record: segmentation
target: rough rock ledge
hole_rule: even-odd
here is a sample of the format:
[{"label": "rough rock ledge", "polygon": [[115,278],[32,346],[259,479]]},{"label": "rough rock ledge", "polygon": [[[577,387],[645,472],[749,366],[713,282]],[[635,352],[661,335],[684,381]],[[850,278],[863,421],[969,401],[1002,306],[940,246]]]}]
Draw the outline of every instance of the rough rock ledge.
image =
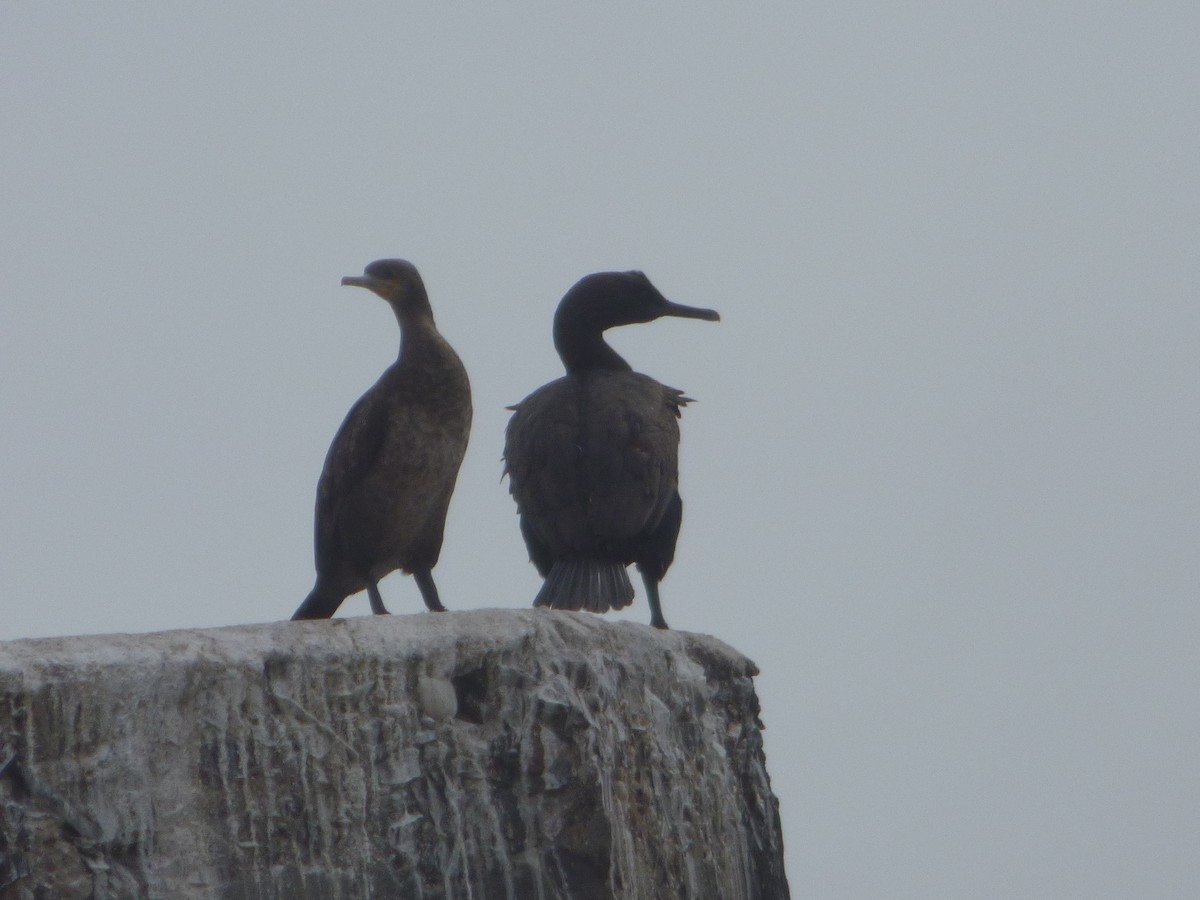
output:
[{"label": "rough rock ledge", "polygon": [[752,662],[716,639],[579,614],[533,610],[484,611],[287,623],[206,630],[0,642],[0,898],[506,898],[540,900],[604,898],[766,900],[788,897],[777,803],[765,767]]}]

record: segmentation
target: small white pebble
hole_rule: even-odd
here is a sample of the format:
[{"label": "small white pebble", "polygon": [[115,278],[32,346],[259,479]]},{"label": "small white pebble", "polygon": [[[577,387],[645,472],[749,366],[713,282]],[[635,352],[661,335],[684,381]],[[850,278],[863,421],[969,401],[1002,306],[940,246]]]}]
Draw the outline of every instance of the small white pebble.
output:
[{"label": "small white pebble", "polygon": [[420,676],[417,685],[418,702],[423,713],[436,721],[448,720],[457,714],[457,695],[453,684],[450,680],[429,676]]}]

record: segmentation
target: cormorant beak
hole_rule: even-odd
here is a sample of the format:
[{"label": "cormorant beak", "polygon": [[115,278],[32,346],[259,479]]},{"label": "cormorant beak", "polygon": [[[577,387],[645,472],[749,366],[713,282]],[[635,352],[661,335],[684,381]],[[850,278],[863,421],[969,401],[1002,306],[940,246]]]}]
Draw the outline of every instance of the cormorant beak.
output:
[{"label": "cormorant beak", "polygon": [[341,279],[341,286],[353,286],[365,288],[386,299],[390,296],[395,285],[389,281],[365,275],[360,276],[346,276]]},{"label": "cormorant beak", "polygon": [[699,319],[709,321],[719,321],[720,317],[717,311],[709,309],[693,307],[667,301],[661,316],[666,316]]}]

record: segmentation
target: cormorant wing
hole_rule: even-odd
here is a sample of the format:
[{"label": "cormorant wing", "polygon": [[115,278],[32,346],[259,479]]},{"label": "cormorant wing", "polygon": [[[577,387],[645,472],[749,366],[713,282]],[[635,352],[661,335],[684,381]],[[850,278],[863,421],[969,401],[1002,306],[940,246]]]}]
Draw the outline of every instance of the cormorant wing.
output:
[{"label": "cormorant wing", "polygon": [[559,555],[617,545],[655,528],[676,496],[679,409],[686,400],[680,392],[643,375],[623,371],[559,379],[537,390],[518,405],[506,431],[505,470],[522,516],[522,528],[535,562],[547,553]]},{"label": "cormorant wing", "polygon": [[594,392],[587,402],[590,407],[587,462],[588,479],[594,488],[590,491],[589,524],[594,534],[608,540],[627,540],[643,535],[657,526],[676,493],[678,478],[679,412],[681,393],[646,376],[635,373],[614,373],[610,378],[620,386],[605,383],[606,379],[597,379]]},{"label": "cormorant wing", "polygon": [[340,513],[343,503],[374,467],[384,445],[389,425],[387,404],[378,402],[374,388],[362,396],[351,408],[331,443],[317,487],[315,543],[318,559],[333,549],[335,535],[342,523]]},{"label": "cormorant wing", "polygon": [[587,530],[579,473],[582,450],[579,433],[579,384],[572,378],[561,378],[542,387],[517,404],[506,430],[505,471],[510,480],[510,489],[521,511],[523,528],[556,554],[586,546]]}]

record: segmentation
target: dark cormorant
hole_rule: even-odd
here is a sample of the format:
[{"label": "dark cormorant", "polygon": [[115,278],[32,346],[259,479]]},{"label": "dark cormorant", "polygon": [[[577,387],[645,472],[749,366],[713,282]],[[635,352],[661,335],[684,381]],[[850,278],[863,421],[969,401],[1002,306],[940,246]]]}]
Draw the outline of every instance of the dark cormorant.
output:
[{"label": "dark cormorant", "polygon": [[657,586],[673,560],[683,507],[677,488],[680,408],[689,401],[681,392],[634,371],[602,338],[605,329],[670,316],[719,321],[718,312],[671,303],[639,272],[592,274],[581,279],[563,298],[555,314],[553,337],[568,375],[538,389],[518,404],[506,430],[505,467],[520,516],[520,525],[531,559],[545,581],[533,605],[596,612],[623,608],[632,602],[634,592],[624,567],[636,562],[645,584],[653,626],[666,629]]},{"label": "dark cormorant", "polygon": [[436,329],[426,289],[415,267],[405,260],[372,261],[362,276],[343,277],[342,285],[366,287],[390,303],[402,330],[399,358],[352,407],[330,447],[318,485],[315,516],[316,584],[292,619],[330,618],[347,596],[367,588],[373,613],[386,614],[377,581],[398,568],[414,576],[428,610],[444,611],[431,572],[439,557],[447,509],[468,440],[472,414],[469,381],[459,357]]}]

